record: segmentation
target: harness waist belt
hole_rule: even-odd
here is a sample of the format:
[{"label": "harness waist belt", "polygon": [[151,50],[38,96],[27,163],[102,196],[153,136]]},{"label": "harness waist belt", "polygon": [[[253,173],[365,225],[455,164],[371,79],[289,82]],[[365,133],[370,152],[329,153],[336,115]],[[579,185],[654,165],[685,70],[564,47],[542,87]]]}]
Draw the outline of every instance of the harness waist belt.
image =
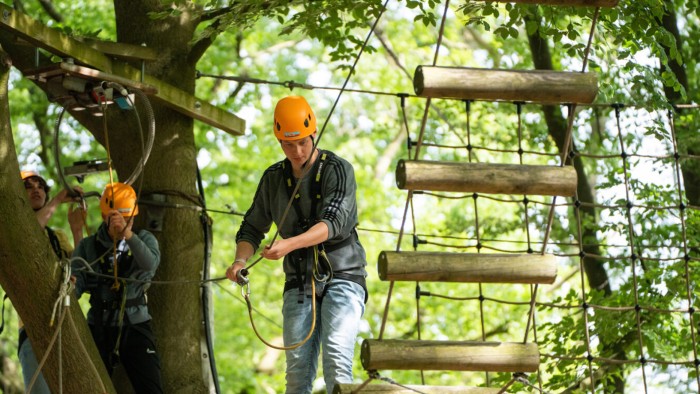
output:
[{"label": "harness waist belt", "polygon": [[[366,284],[365,277],[361,275],[350,274],[341,272],[337,272],[333,274],[333,279],[340,279],[349,281],[354,282],[360,285],[364,288],[366,288]],[[294,289],[299,289],[299,281],[296,279],[292,279],[285,282],[284,288],[284,292]]]},{"label": "harness waist belt", "polygon": [[[135,307],[143,305],[147,305],[147,300],[145,295],[140,295],[142,296],[130,299],[126,299],[125,308],[131,307]],[[102,309],[107,310],[119,309],[122,303],[118,300],[113,301],[102,301],[100,305]]]}]

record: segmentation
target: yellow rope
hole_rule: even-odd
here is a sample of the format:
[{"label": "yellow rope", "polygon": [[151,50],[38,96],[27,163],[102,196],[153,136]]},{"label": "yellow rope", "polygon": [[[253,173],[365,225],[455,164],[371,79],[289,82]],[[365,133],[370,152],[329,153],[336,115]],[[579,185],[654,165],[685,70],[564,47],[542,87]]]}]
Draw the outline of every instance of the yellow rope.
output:
[{"label": "yellow rope", "polygon": [[[248,310],[249,318],[252,327],[257,337],[267,346],[279,350],[293,350],[305,344],[311,337],[315,329],[316,317],[316,288],[315,284],[318,271],[318,247],[314,245],[314,259],[312,276],[311,281],[312,293],[312,297],[311,301],[312,305],[312,323],[309,331],[307,335],[303,340],[296,344],[288,346],[277,346],[268,342],[261,336],[256,327],[254,321],[252,314],[253,309],[250,299],[250,292],[243,292],[243,296],[245,299]],[[324,279],[324,282],[329,282],[332,277],[332,269],[329,264],[330,273],[328,277]],[[325,251],[321,252],[325,255]]]},{"label": "yellow rope", "polygon": [[268,342],[261,336],[256,327],[254,321],[252,314],[252,306],[249,293],[245,293],[244,296],[248,310],[249,318],[252,327],[256,335],[263,343],[269,347],[279,350],[292,350],[297,348],[305,344],[311,337],[315,329],[316,317],[316,307],[315,280],[311,279],[312,287],[312,323],[309,331],[306,337],[300,342],[296,344],[288,346],[277,346],[272,344]]}]

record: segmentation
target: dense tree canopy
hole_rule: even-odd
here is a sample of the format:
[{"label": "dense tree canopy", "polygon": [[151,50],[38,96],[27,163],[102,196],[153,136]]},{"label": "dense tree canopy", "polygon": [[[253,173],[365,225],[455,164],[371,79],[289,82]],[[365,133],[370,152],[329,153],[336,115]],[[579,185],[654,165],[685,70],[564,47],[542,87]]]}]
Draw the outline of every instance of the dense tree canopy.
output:
[{"label": "dense tree canopy", "polygon": [[[163,229],[155,232],[165,256],[150,295],[168,392],[209,392],[209,375],[214,375],[222,393],[281,392],[284,386],[284,354],[266,347],[252,332],[240,289],[221,278],[234,255],[234,236],[264,169],[283,156],[269,126],[275,101],[289,93],[306,95],[317,114],[322,133],[319,146],[345,156],[355,167],[359,189],[360,238],[367,250],[370,295],[357,348],[356,381],[368,379],[359,360],[359,341],[370,338],[536,342],[540,350],[540,368],[510,388],[514,391],[577,392],[689,392],[698,391],[696,295],[700,159],[698,155],[698,52],[700,5],[690,1],[622,0],[612,9],[470,1],[450,3],[431,1],[381,2],[376,0],[327,2],[247,1],[119,1],[15,2],[11,6],[71,37],[92,38],[155,48],[158,60],[144,63],[146,73],[246,120],[245,134],[235,137],[153,100],[157,138],[140,182],[146,202],[165,195]],[[33,250],[45,246],[31,220],[16,174],[19,168],[36,168],[52,179],[54,194],[60,187],[56,168],[80,161],[107,157],[103,120],[70,110],[59,132],[60,164],[52,154],[54,125],[61,107],[18,70],[31,69],[38,52],[42,64],[59,61],[59,55],[31,49],[1,28],[0,57],[15,65],[0,96],[12,117],[2,119],[0,215],[7,218],[0,233],[1,283],[38,344],[48,344],[53,331],[42,319],[50,314],[59,273],[36,279],[49,261],[21,251],[16,244],[34,238]],[[421,98],[414,95],[413,75],[417,65],[433,65],[490,69],[584,71],[597,73],[599,92],[593,105],[524,103]],[[408,193],[397,188],[394,171],[399,160],[415,157],[422,160],[575,166],[579,179],[574,198],[460,193]],[[554,285],[473,284],[396,282],[393,286],[379,280],[375,264],[380,251],[397,249],[478,253],[550,253],[558,256],[558,276]],[[281,337],[281,264],[263,260],[250,271],[254,320],[265,341]],[[119,179],[129,175],[138,162],[139,138],[133,115],[111,108],[106,114],[112,159]],[[398,383],[503,387],[513,380],[511,373],[378,371]],[[16,314],[6,313],[7,328],[2,337],[2,353],[14,361],[16,352]],[[104,172],[86,176],[82,188],[98,192],[110,179]],[[90,199],[89,230],[100,224],[96,201]],[[12,371],[3,370],[5,390],[21,387]],[[206,320],[212,323],[213,355],[205,347]],[[66,228],[65,206],[51,221],[53,227]],[[78,318],[76,338],[91,340]],[[94,375],[83,374],[78,380],[96,385]],[[534,321],[529,314],[533,293],[537,304]],[[53,371],[47,378],[57,388],[59,375]],[[79,360],[69,341],[63,349]],[[138,225],[149,226],[144,213]],[[158,212],[146,203],[143,212]],[[210,306],[208,319],[201,304]]]}]

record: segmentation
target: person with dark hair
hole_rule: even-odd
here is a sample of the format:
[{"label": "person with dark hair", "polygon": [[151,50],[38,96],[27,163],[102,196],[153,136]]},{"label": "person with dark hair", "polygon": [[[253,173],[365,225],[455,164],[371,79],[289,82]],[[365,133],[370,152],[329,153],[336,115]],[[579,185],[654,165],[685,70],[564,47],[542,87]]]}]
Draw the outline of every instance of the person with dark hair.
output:
[{"label": "person with dark hair", "polygon": [[[357,223],[356,184],[353,167],[349,162],[329,151],[317,149],[314,142],[317,133],[315,116],[307,101],[302,96],[288,96],[278,102],[274,111],[273,130],[286,159],[272,165],[264,172],[251,206],[245,215],[236,237],[237,244],[234,262],[226,271],[226,276],[233,281],[239,281],[239,274],[261,243],[274,222],[281,238],[262,249],[261,256],[270,260],[284,259],[285,282],[283,296],[283,338],[286,349],[286,392],[292,394],[311,393],[318,366],[318,355],[322,357],[323,374],[327,392],[332,393],[335,383],[353,383],[352,368],[356,340],[367,297],[365,278],[366,255],[356,232]],[[292,349],[310,335],[308,342]],[[293,209],[286,209],[291,198]]]},{"label": "person with dark hair", "polygon": [[[23,180],[30,206],[34,210],[37,220],[44,231],[58,259],[69,259],[76,244],[83,238],[84,212],[80,204],[78,209],[73,209],[73,205],[69,206],[68,217],[74,244],[72,245],[63,231],[51,228],[47,225],[60,203],[80,202],[81,197],[71,197],[64,188],[53,198],[49,198],[50,188],[44,178],[34,171],[21,171],[20,175]],[[25,388],[29,388],[32,379],[38,368],[38,361],[27,334],[20,319],[19,324],[18,356],[21,366]],[[50,391],[43,375],[39,373],[31,390],[31,394],[49,394]],[[82,194],[81,188],[74,188],[78,194]]]},{"label": "person with dark hair", "polygon": [[[73,270],[75,289],[78,299],[85,292],[90,293],[90,308],[87,315],[88,324],[104,364],[111,375],[117,363],[122,364],[136,394],[156,394],[163,393],[160,358],[156,348],[156,339],[151,327],[151,317],[147,303],[146,292],[160,262],[160,253],[157,239],[150,231],[132,229],[134,216],[138,214],[137,196],[133,188],[126,183],[111,183],[106,186],[100,199],[100,205],[103,221],[96,233],[82,240],[73,253]],[[86,271],[85,263],[91,265],[94,273]]]}]

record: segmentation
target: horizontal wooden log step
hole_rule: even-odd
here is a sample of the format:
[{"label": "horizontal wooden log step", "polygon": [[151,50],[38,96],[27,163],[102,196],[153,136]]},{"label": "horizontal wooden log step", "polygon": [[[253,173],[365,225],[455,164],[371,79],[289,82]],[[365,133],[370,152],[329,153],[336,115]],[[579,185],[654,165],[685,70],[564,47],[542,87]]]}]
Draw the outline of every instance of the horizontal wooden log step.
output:
[{"label": "horizontal wooden log step", "polygon": [[365,370],[430,370],[463,371],[514,372],[535,372],[539,365],[539,349],[535,343],[511,343],[464,341],[389,340],[376,340],[368,339],[363,341],[360,356],[362,364]]},{"label": "horizontal wooden log step", "polygon": [[361,384],[340,384],[336,383],[334,387],[333,394],[375,393],[388,394],[413,394],[417,393],[434,394],[496,394],[500,392],[500,388],[471,387],[449,386],[404,385],[400,386],[392,384],[366,384],[360,391]]},{"label": "horizontal wooden log step", "polygon": [[568,6],[598,7],[614,7],[618,5],[619,0],[496,0],[494,1],[501,2],[533,4],[545,5]]},{"label": "horizontal wooden log step", "polygon": [[462,253],[408,251],[405,252],[382,251],[378,259],[378,267],[379,279],[387,281],[404,281],[481,283],[513,283],[550,284],[554,283],[557,273],[557,267],[556,256],[549,254],[508,254]]},{"label": "horizontal wooden log step", "polygon": [[558,167],[554,166],[505,164],[493,163],[472,163],[414,160],[399,160],[396,171],[396,182],[399,189],[414,190],[456,192],[470,192],[494,194],[511,194],[561,196],[569,197],[575,195],[577,183],[577,175],[575,169],[571,166]]},{"label": "horizontal wooden log step", "polygon": [[598,91],[598,76],[594,73],[567,72],[543,70],[512,70],[425,66],[418,66],[415,71],[413,83],[415,92],[418,96],[434,98],[451,98],[475,100],[496,100],[544,103],[593,103]]}]

